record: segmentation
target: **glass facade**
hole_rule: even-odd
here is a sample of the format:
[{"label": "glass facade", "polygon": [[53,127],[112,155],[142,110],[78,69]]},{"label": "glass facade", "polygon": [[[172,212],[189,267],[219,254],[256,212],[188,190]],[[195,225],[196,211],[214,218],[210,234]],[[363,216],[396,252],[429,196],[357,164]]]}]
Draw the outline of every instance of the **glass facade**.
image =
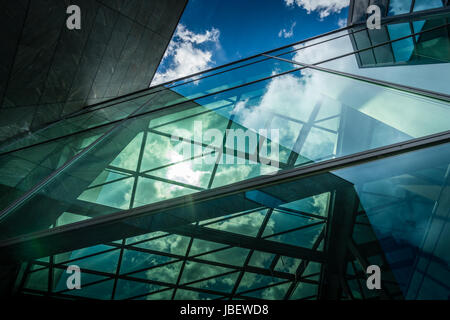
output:
[{"label": "glass facade", "polygon": [[[20,268],[14,290],[18,294],[32,294],[69,298],[118,299],[448,299],[450,294],[449,251],[450,100],[448,84],[450,69],[448,15],[442,14],[385,23],[377,35],[362,27],[351,27],[167,83],[79,111],[10,145],[2,145],[0,152],[0,262]],[[366,267],[375,264],[382,268],[382,290],[366,289]],[[69,290],[66,285],[68,265],[78,265],[82,271],[82,290]]]}]

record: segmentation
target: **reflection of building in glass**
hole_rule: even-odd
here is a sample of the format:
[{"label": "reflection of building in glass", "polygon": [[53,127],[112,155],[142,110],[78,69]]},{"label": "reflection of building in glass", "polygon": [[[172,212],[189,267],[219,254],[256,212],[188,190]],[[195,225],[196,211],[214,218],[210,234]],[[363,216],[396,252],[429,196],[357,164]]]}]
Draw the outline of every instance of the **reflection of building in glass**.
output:
[{"label": "reflection of building in glass", "polygon": [[[351,26],[344,29],[102,103],[61,120],[13,144],[2,146],[0,157],[1,214],[0,219],[0,260],[3,270],[16,281],[2,290],[21,296],[29,294],[69,298],[122,299],[447,299],[450,293],[449,255],[450,173],[450,93],[447,84],[450,61],[444,53],[441,64],[423,64],[378,68],[361,68],[356,62],[351,30]],[[249,143],[237,148],[226,129],[262,130],[279,129],[279,156],[276,168],[260,158],[253,164],[249,160],[261,147],[275,143],[261,133],[256,147]],[[429,43],[448,42],[447,16],[434,22],[433,29],[423,26],[419,35],[425,56]],[[382,290],[372,291],[366,288],[366,267],[374,263],[382,268]],[[81,290],[67,290],[65,269],[72,264],[80,266],[83,273]],[[202,123],[203,130],[216,129],[223,135],[223,141],[199,140],[194,123]],[[202,153],[186,158],[181,151],[183,147],[200,149]],[[185,136],[176,138],[176,129],[185,129]],[[388,46],[393,47],[397,39],[390,38]],[[234,158],[232,162],[220,161],[226,156]],[[397,22],[382,22],[388,28]],[[373,44],[363,50],[374,51]]]},{"label": "reflection of building in glass", "polygon": [[[382,10],[383,19],[394,22],[384,26],[379,30],[366,30],[365,22],[368,16],[361,10],[364,6],[364,1],[352,1],[348,23],[353,26],[351,40],[355,51],[375,46],[372,50],[364,50],[356,55],[359,67],[374,67],[395,65],[416,64],[444,63],[448,60],[450,53],[450,44],[448,37],[450,30],[448,26],[448,16],[442,13],[450,10],[445,8],[445,1],[405,1],[393,0],[389,2],[385,1],[373,1],[369,4],[378,4]],[[447,29],[438,27],[447,23]],[[425,33],[420,32],[426,30],[435,30]],[[400,39],[394,42],[390,40]]]}]

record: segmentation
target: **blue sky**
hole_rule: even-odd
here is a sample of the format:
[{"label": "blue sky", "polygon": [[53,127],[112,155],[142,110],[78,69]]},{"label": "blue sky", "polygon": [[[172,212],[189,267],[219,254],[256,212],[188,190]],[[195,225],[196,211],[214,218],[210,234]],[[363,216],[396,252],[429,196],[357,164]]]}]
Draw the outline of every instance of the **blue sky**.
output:
[{"label": "blue sky", "polygon": [[154,78],[153,84],[163,82],[227,63],[272,49],[286,45],[345,26],[348,10],[349,0],[189,0],[176,31]]}]

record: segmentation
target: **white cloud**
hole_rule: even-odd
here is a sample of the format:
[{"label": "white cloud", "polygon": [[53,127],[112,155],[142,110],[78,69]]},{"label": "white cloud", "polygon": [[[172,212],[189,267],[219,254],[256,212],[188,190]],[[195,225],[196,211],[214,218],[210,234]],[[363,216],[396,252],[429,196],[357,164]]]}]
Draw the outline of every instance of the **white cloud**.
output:
[{"label": "white cloud", "polygon": [[347,26],[347,19],[343,18],[341,18],[338,20],[338,24],[339,28],[343,28]]},{"label": "white cloud", "polygon": [[294,35],[294,31],[293,30],[296,25],[296,22],[293,22],[288,30],[284,28],[278,32],[278,37],[290,38]]},{"label": "white cloud", "polygon": [[296,5],[306,10],[309,14],[313,11],[318,11],[320,18],[324,18],[328,16],[333,13],[339,13],[341,10],[349,5],[349,0],[284,0],[287,6],[292,6]]},{"label": "white cloud", "polygon": [[161,63],[162,64],[168,59],[172,59],[171,65],[164,71],[158,71],[155,75],[151,85],[153,85],[165,82],[170,80],[175,79],[204,70],[212,66],[213,51],[204,47],[212,44],[220,48],[219,36],[220,38],[220,31],[215,28],[208,30],[203,33],[196,33],[188,29],[181,23],[177,28],[176,32],[168,46]]}]

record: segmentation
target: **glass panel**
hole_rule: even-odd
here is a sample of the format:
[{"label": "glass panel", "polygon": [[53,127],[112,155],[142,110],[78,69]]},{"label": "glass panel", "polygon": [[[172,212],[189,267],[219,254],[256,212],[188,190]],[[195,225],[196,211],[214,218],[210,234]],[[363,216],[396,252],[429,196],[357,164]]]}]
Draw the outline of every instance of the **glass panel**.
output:
[{"label": "glass panel", "polygon": [[297,286],[290,298],[291,300],[304,299],[316,296],[318,291],[318,285],[307,283],[300,282]]},{"label": "glass panel", "polygon": [[173,234],[157,238],[152,240],[137,244],[133,245],[139,248],[141,248],[168,253],[176,255],[185,255],[188,247],[189,242],[189,238],[180,235]]},{"label": "glass panel", "polygon": [[[243,201],[252,202],[259,199],[265,203],[269,200],[250,195],[254,193],[269,195],[278,201],[270,203],[277,206],[267,224],[272,228],[278,223],[277,215],[285,215],[278,210],[295,210],[310,206],[312,202],[331,201],[328,194],[333,193],[332,200],[344,196],[343,200],[334,203],[331,207],[338,212],[341,201],[345,204],[359,202],[359,206],[346,213],[356,216],[352,235],[359,258],[383,267],[383,289],[395,297],[399,295],[408,299],[446,299],[448,295],[448,239],[447,224],[449,220],[448,201],[450,197],[450,144],[446,143],[331,171],[259,188],[259,191],[245,191],[246,197],[231,195],[211,200],[216,207],[218,202],[226,201],[230,210],[235,205],[238,210],[247,205]],[[236,247],[226,248],[220,243],[195,239],[183,269],[183,261],[173,261],[173,258],[125,249],[121,264],[121,274],[132,272],[129,277],[154,281],[156,286],[149,286],[134,282],[118,284],[117,299],[139,296],[165,287],[164,283],[175,284],[180,277],[181,283],[193,288],[207,289],[217,293],[230,292],[236,285],[239,273],[232,270],[245,266],[250,250]],[[295,274],[303,260],[282,255],[274,262],[274,254],[262,251],[254,251],[248,263],[253,272],[245,272],[238,286],[237,293],[247,297],[280,299],[285,297],[287,290],[292,284],[284,279],[257,272],[256,268],[268,269],[274,264],[274,271]],[[101,245],[58,255],[56,261],[62,261],[64,265],[76,263],[89,274],[89,270],[116,273],[119,249],[110,250],[111,246]],[[281,241],[306,248],[317,247],[316,233],[325,226],[325,221],[315,224],[287,225],[277,229],[281,233],[269,235],[268,240]],[[142,242],[147,249],[182,255],[186,255],[189,238],[172,234]],[[354,260],[347,266],[348,282],[354,298],[377,297],[377,293],[364,289],[365,278],[354,278],[365,273],[358,261]],[[85,290],[78,293],[84,296],[109,299],[112,292],[108,281],[95,282],[104,279],[87,276]],[[39,266],[31,269],[26,286],[41,291],[47,291],[48,268]],[[299,282],[289,299],[314,299],[317,295],[318,284]],[[313,260],[308,262],[300,278],[318,282],[322,264]],[[181,295],[188,294],[197,299],[206,298],[193,291],[186,291]],[[59,289],[65,276],[55,273]],[[239,216],[229,215],[230,219],[236,219],[253,213],[245,212]],[[179,247],[177,243],[184,243],[179,251],[170,249]],[[283,239],[273,239],[280,236],[291,237]],[[313,220],[323,221],[319,216]],[[219,223],[213,219],[209,224]],[[324,204],[315,207],[324,208]],[[195,261],[190,261],[195,254]]]},{"label": "glass panel", "polygon": [[136,296],[156,291],[163,289],[164,287],[153,284],[142,282],[131,281],[119,279],[117,282],[117,285],[114,298],[119,300],[122,299],[127,299]]},{"label": "glass panel", "polygon": [[253,266],[261,268],[269,268],[275,256],[274,254],[266,253],[267,252],[257,251],[255,250],[252,254],[251,258],[248,264],[251,266]]},{"label": "glass panel", "polygon": [[415,3],[414,8],[414,12],[419,11],[431,9],[436,8],[443,7],[444,5],[442,0],[416,0]]},{"label": "glass panel", "polygon": [[[54,286],[53,291],[55,292],[64,293],[68,291],[67,285],[67,281],[70,276],[65,269],[56,268],[54,271],[54,279],[53,277]],[[108,277],[98,275],[86,272],[85,270],[82,270],[82,275],[80,278],[80,284],[82,288],[87,285],[91,285],[95,282],[103,281],[108,279]]]},{"label": "glass panel", "polygon": [[183,262],[179,261],[181,262],[176,262],[172,263],[145,271],[133,274],[132,273],[132,277],[154,281],[163,282],[174,284],[177,282],[178,276]]},{"label": "glass panel", "polygon": [[283,281],[284,280],[279,278],[268,276],[264,276],[254,273],[246,272],[242,278],[239,287],[237,291],[238,293],[255,289],[263,287]]},{"label": "glass panel", "polygon": [[124,250],[121,263],[120,273],[123,274],[128,273],[147,268],[155,267],[155,266],[163,264],[174,261],[176,259],[170,257],[152,254],[145,252],[138,251],[134,250]]},{"label": "glass panel", "polygon": [[92,298],[104,300],[108,300],[111,299],[114,282],[114,280],[108,280],[102,282],[82,287],[78,290],[70,290],[64,293],[71,295],[88,298]]},{"label": "glass panel", "polygon": [[194,282],[206,278],[217,276],[223,274],[228,273],[233,270],[231,269],[217,266],[213,266],[201,263],[191,262],[193,261],[187,261],[184,267],[182,276],[180,280],[180,284],[184,284]]},{"label": "glass panel", "polygon": [[366,12],[369,5],[369,0],[361,0],[357,1],[354,1],[354,5],[352,18],[352,22],[359,22],[365,20],[366,20],[367,15]]},{"label": "glass panel", "polygon": [[267,300],[282,300],[286,294],[291,284],[290,281],[289,283],[285,283],[280,285],[274,286],[264,289],[250,292],[245,294],[245,296]]},{"label": "glass panel", "polygon": [[104,127],[92,131],[79,134],[59,140],[45,143],[29,148],[2,155],[0,157],[0,205],[2,209],[24,194],[42,180],[64,164],[90,144],[110,127]]},{"label": "glass panel", "polygon": [[410,12],[412,0],[391,0],[389,4],[389,8],[388,15],[390,16],[402,14]]},{"label": "glass panel", "polygon": [[293,274],[295,274],[302,260],[289,257],[281,256],[278,261],[274,269],[276,271],[285,272]]},{"label": "glass panel", "polygon": [[[198,100],[196,107],[203,106],[205,113],[170,123],[161,123],[157,130],[149,129],[150,119],[185,110],[183,106],[130,120],[111,133],[95,147],[51,181],[33,197],[9,215],[1,224],[15,227],[0,236],[4,238],[26,232],[45,229],[54,225],[56,219],[64,212],[93,217],[169,199],[271,173],[280,169],[317,162],[448,130],[450,126],[447,120],[450,104],[321,71],[306,69]],[[104,178],[106,168],[122,175],[121,179]],[[225,108],[216,108],[218,101],[234,101],[233,106]],[[266,141],[271,150],[254,148],[262,141]],[[23,218],[30,215],[35,218],[30,220]],[[408,113],[404,113],[404,106],[408,107]],[[219,146],[225,141],[224,150]],[[293,125],[286,126],[287,120]],[[165,153],[164,157],[154,157]],[[58,200],[58,206],[52,205]]]},{"label": "glass panel", "polygon": [[263,211],[255,211],[257,212],[250,213],[236,217],[237,218],[232,218],[215,223],[205,225],[205,227],[234,233],[241,234],[254,237],[257,235],[263,221],[266,213]]},{"label": "glass panel", "polygon": [[231,293],[234,287],[234,285],[240,273],[236,272],[228,275],[216,277],[206,280],[189,284],[189,287],[211,290],[216,291],[227,293]]}]

